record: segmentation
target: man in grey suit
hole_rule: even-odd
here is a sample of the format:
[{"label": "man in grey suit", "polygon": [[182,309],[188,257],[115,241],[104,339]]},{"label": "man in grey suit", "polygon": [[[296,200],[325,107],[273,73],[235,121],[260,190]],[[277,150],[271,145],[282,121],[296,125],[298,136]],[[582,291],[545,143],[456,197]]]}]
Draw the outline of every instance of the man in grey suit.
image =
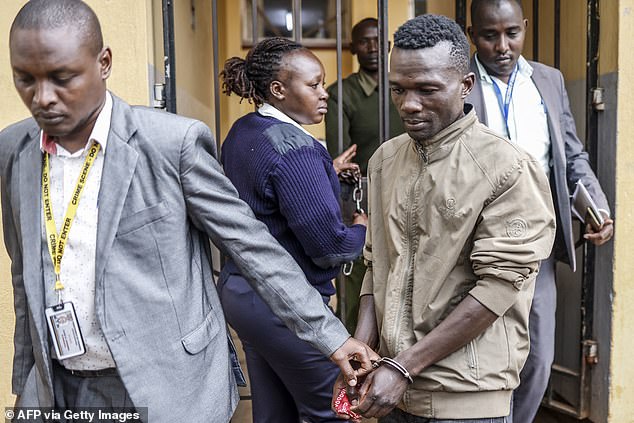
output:
[{"label": "man in grey suit", "polygon": [[562,75],[558,70],[536,62],[529,62],[521,56],[527,25],[519,0],[473,0],[471,7],[472,25],[467,31],[477,51],[471,61],[471,71],[476,74],[476,85],[466,100],[473,105],[480,120],[526,150],[537,159],[550,179],[557,212],[558,231],[552,256],[542,263],[536,284],[529,322],[531,346],[529,357],[520,375],[520,385],[515,391],[513,401],[513,422],[532,423],[547,386],[554,354],[555,312],[556,305],[555,260],[567,261],[574,271],[576,267],[570,201],[569,196],[577,181],[582,181],[605,219],[603,226],[597,231],[588,226],[584,238],[597,245],[603,245],[613,236],[613,226],[606,198],[590,165],[582,144],[577,136]]},{"label": "man in grey suit", "polygon": [[301,270],[240,199],[216,161],[215,145],[208,128],[200,122],[141,107],[132,107],[105,90],[113,59],[109,48],[104,46],[99,23],[93,11],[80,0],[31,0],[20,10],[10,30],[10,56],[15,87],[33,116],[0,132],[0,177],[5,246],[10,256],[16,318],[13,388],[19,406],[64,407],[147,407],[149,422],[228,422],[238,400],[234,357],[212,277],[209,239],[233,260],[272,309],[290,328],[336,362],[353,385],[357,382],[349,359],[361,362],[361,373],[371,368],[370,358],[378,357],[363,344],[353,339],[306,281]]}]

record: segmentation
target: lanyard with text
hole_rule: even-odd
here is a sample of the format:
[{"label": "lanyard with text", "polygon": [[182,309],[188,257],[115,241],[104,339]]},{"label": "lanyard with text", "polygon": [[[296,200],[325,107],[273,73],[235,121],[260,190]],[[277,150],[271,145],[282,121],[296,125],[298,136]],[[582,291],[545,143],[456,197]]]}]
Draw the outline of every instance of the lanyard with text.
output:
[{"label": "lanyard with text", "polygon": [[509,141],[511,138],[508,122],[509,110],[516,77],[518,70],[517,64],[514,69],[509,78],[509,79],[504,98],[503,100],[502,96],[501,91],[495,80],[492,80],[493,84],[494,91],[496,95],[499,107],[503,117],[506,130]]},{"label": "lanyard with text", "polygon": [[89,171],[97,156],[100,146],[97,142],[93,141],[89,149],[79,175],[72,197],[65,214],[62,227],[58,235],[52,209],[50,194],[50,177],[49,154],[44,152],[42,174],[42,195],[48,248],[54,268],[56,278],[55,289],[58,295],[58,300],[61,305],[62,302],[61,293],[64,287],[60,279],[61,263],[70,228],[76,214],[82,192],[86,182]]}]

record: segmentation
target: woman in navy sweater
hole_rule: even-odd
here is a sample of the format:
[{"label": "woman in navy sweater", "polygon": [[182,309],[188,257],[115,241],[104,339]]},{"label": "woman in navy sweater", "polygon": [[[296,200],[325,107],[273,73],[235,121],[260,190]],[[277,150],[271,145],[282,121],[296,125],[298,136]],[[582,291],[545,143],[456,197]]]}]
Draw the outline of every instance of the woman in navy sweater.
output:
[{"label": "woman in navy sweater", "polygon": [[[288,251],[304,271],[308,280],[321,294],[326,305],[335,290],[331,280],[339,273],[340,265],[360,256],[365,237],[366,214],[358,214],[349,228],[343,224],[338,202],[339,186],[337,174],[327,150],[300,125],[320,123],[326,113],[328,95],[324,87],[324,68],[316,56],[301,45],[283,38],[273,38],[262,41],[250,50],[245,59],[234,57],[226,62],[222,73],[224,93],[234,93],[255,103],[259,110],[236,120],[223,144],[221,157],[226,174],[236,187],[242,199],[248,203],[258,218],[266,224],[273,235]],[[253,421],[282,423],[338,421],[330,407],[333,385],[340,370],[329,359],[290,332],[262,301],[240,274],[233,263],[227,262],[223,270],[218,287],[228,323],[237,331],[245,349],[253,403]]]}]

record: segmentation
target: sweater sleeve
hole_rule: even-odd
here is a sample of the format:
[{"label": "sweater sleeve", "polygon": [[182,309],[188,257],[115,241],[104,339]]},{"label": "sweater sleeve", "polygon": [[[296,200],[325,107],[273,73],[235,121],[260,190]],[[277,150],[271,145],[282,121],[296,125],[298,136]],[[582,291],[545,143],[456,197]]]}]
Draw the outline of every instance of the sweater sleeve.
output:
[{"label": "sweater sleeve", "polygon": [[271,182],[277,196],[281,213],[287,220],[289,227],[301,244],[304,251],[317,266],[324,268],[329,268],[357,258],[361,253],[365,236],[365,226],[359,225],[345,226],[342,220],[339,204],[331,185],[331,181],[325,168],[322,154],[313,146],[303,146],[287,151],[282,155],[271,177]]}]

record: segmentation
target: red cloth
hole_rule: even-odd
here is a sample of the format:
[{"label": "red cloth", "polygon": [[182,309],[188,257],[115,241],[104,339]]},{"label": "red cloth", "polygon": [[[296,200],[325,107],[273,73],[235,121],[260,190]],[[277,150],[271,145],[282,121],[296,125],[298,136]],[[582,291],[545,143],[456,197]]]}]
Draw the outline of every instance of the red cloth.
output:
[{"label": "red cloth", "polygon": [[360,421],[361,417],[360,415],[351,410],[351,406],[350,402],[346,393],[346,389],[345,387],[340,390],[334,403],[336,412],[340,414],[344,414],[349,416],[355,421]]},{"label": "red cloth", "polygon": [[43,133],[42,140],[42,146],[45,152],[49,153],[51,155],[56,155],[57,153],[57,145],[53,139],[49,137],[46,133]]}]

